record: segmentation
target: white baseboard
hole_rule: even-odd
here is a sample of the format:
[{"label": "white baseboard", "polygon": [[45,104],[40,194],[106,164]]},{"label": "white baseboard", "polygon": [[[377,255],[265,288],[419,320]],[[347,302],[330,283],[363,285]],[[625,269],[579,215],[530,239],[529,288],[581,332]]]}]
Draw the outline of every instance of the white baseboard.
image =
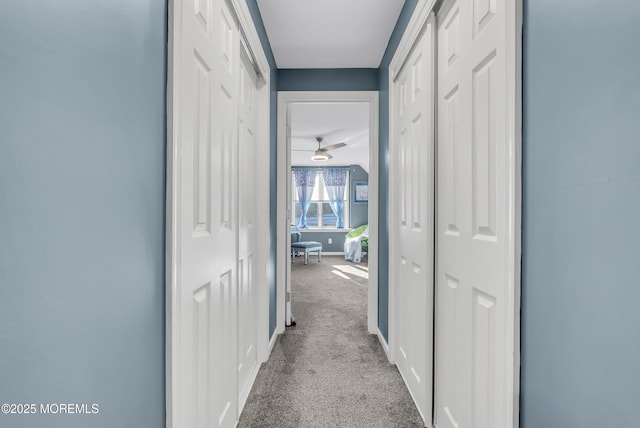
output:
[{"label": "white baseboard", "polygon": [[269,343],[268,353],[268,357],[267,360],[269,358],[274,347],[278,337],[280,333],[279,334],[276,330],[273,334]]},{"label": "white baseboard", "polygon": [[384,338],[384,337],[379,328],[377,330],[377,336],[389,361],[390,363],[391,361],[389,357],[389,348],[388,344]]}]

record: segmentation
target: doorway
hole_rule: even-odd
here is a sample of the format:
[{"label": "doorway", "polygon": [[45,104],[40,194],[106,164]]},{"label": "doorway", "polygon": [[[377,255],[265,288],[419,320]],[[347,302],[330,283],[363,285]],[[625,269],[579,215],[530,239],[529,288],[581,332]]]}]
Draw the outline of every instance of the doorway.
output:
[{"label": "doorway", "polygon": [[[377,270],[378,262],[377,235],[378,202],[377,198],[378,176],[378,92],[279,92],[278,97],[278,203],[277,276],[277,333],[283,333],[286,326],[291,324],[291,225],[301,217],[296,218],[296,207],[293,195],[292,159],[291,155],[292,139],[298,139],[294,144],[300,151],[313,149],[317,151],[317,143],[320,148],[337,144],[343,141],[331,141],[323,146],[324,138],[357,138],[356,133],[350,137],[337,135],[344,131],[339,126],[333,130],[326,130],[324,135],[315,135],[323,132],[298,133],[292,132],[292,116],[297,113],[303,116],[311,113],[307,110],[321,109],[330,105],[336,105],[342,108],[352,105],[366,106],[369,154],[368,161],[368,197],[367,218],[369,230],[369,243],[368,252],[369,276],[367,288],[367,328],[369,333],[377,334],[378,285]],[[322,217],[322,201],[316,201],[314,225],[322,224],[323,217],[332,222],[331,214]],[[323,248],[331,238],[322,231],[312,231],[327,242],[322,242]],[[348,230],[334,228],[333,231],[339,239],[343,239]],[[343,218],[350,222],[355,207],[347,201],[347,210],[351,209],[350,215]],[[349,200],[355,183],[353,179],[349,184]],[[311,139],[312,146],[304,146],[304,138]],[[334,152],[338,157],[338,150],[343,150],[344,146]],[[338,252],[334,246],[330,252]],[[350,164],[348,169],[356,170]],[[314,165],[301,165],[308,168]],[[305,157],[300,154],[299,159]]]}]

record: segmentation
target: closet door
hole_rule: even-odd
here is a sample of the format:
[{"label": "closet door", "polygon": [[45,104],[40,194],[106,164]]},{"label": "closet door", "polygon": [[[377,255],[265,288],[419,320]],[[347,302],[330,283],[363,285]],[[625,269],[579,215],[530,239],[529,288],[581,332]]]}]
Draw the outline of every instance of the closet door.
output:
[{"label": "closet door", "polygon": [[393,216],[391,237],[394,247],[392,252],[395,325],[392,333],[397,365],[425,422],[430,425],[432,412],[433,292],[433,242],[434,161],[434,19],[431,15],[422,34],[417,40],[394,84],[394,107],[396,128],[391,139],[391,172],[392,176],[391,207]]},{"label": "closet door", "polygon": [[180,52],[177,68],[173,73],[179,90],[173,93],[181,115],[177,120],[178,146],[174,156],[179,182],[176,218],[180,226],[178,233],[179,246],[176,293],[180,297],[174,313],[178,352],[174,366],[176,383],[172,418],[176,427],[233,427],[236,421],[238,401],[237,382],[237,236],[238,232],[237,209],[238,182],[237,178],[238,122],[238,90],[239,44],[237,25],[225,2],[221,0],[183,0],[181,11],[182,44],[175,48]]},{"label": "closet door", "polygon": [[242,47],[239,76],[239,154],[239,254],[238,258],[239,300],[238,327],[239,325],[238,369],[239,401],[241,410],[248,395],[254,378],[259,367],[257,356],[258,308],[255,274],[255,262],[258,249],[256,223],[257,207],[255,190],[258,186],[255,174],[257,167],[255,154],[257,150],[256,129],[256,112],[257,78],[247,52]]},{"label": "closet door", "polygon": [[514,163],[513,152],[508,149],[509,122],[506,109],[508,86],[506,62],[507,32],[506,0],[445,0],[438,18],[438,156],[437,225],[436,388],[436,423],[439,428],[504,428],[513,426],[513,354],[514,350],[513,321],[513,261],[508,258],[514,242],[512,231],[514,183],[509,175]]}]

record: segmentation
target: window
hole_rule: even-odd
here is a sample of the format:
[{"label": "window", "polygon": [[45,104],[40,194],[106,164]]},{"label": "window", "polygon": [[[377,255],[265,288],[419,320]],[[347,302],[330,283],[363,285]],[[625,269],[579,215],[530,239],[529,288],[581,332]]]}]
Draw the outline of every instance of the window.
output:
[{"label": "window", "polygon": [[[325,187],[322,169],[317,171],[315,179],[315,185],[310,205],[307,211],[307,224],[310,229],[326,229],[336,228],[337,222],[337,218],[332,209],[330,203],[328,193]],[[292,211],[294,214],[293,223],[297,225],[300,223],[300,218],[302,214],[297,191],[295,185],[295,179],[292,173]],[[350,192],[349,179],[349,174],[347,171],[347,181],[345,187],[344,202],[343,221],[345,229],[349,227],[349,196]]]}]

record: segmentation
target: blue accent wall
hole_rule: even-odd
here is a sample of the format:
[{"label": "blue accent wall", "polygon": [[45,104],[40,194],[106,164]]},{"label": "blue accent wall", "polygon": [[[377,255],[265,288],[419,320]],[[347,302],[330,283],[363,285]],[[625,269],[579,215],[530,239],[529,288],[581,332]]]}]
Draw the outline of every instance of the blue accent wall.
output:
[{"label": "blue accent wall", "polygon": [[270,304],[269,313],[269,334],[271,338],[276,330],[277,310],[276,264],[277,246],[277,201],[275,193],[277,188],[277,105],[278,73],[276,64],[264,25],[260,13],[256,0],[246,0],[254,25],[256,29],[269,64],[270,70],[270,138],[269,142],[270,152],[270,172],[269,181],[271,193],[269,212],[270,221],[269,228],[270,257],[269,264],[269,300]]},{"label": "blue accent wall", "polygon": [[278,91],[378,91],[378,70],[367,68],[353,68],[351,69],[278,69]]},{"label": "blue accent wall", "polygon": [[355,198],[355,187],[356,183],[363,183],[368,184],[369,180],[369,174],[360,165],[351,165],[350,172],[350,178],[349,189],[350,195],[349,199],[350,227],[355,228],[368,223],[368,202],[354,202]]},{"label": "blue accent wall", "polygon": [[[161,427],[165,418],[164,279],[165,177],[166,2],[43,0],[7,0],[0,16],[0,251],[0,403],[98,403],[98,415],[0,415],[2,427]],[[612,0],[607,6],[581,1],[524,0],[523,158],[523,206],[521,424],[522,428],[625,427],[637,425],[640,341],[639,333],[640,219],[640,58],[635,54],[640,36],[640,5],[627,0]],[[277,70],[255,0],[246,0],[271,65],[271,188],[276,190],[276,90],[380,90],[380,263],[379,328],[388,340],[388,214],[388,66],[417,1],[406,1],[378,71]],[[270,332],[275,332],[275,262],[272,258],[270,279]],[[275,197],[270,208],[272,254],[275,258]]]},{"label": "blue accent wall", "polygon": [[[300,241],[314,241],[322,243],[323,247],[322,250],[323,254],[330,252],[338,252],[342,253],[344,250],[344,245],[345,237],[349,230],[333,231],[311,231],[307,229],[300,229],[301,235]],[[328,243],[328,238],[332,238],[332,244]]]},{"label": "blue accent wall", "polygon": [[164,427],[165,413],[165,243],[165,104],[167,27],[166,2],[43,0],[5,0],[0,13],[0,281],[0,403],[97,403],[100,411],[95,415],[0,415],[1,427],[94,427]]},{"label": "blue accent wall", "polygon": [[524,2],[523,175],[523,216],[521,428],[626,427],[639,426],[638,412],[640,376],[640,130],[640,57],[637,50],[640,37],[640,6],[637,2],[622,0],[603,2],[537,0]]},{"label": "blue accent wall", "polygon": [[404,4],[382,59],[378,75],[379,101],[380,105],[379,112],[379,269],[378,276],[379,284],[378,307],[378,326],[384,338],[388,341],[388,300],[389,276],[388,265],[389,255],[388,251],[389,241],[389,226],[388,222],[389,216],[389,66],[407,26],[413,12],[417,4],[417,0],[406,0]]}]

